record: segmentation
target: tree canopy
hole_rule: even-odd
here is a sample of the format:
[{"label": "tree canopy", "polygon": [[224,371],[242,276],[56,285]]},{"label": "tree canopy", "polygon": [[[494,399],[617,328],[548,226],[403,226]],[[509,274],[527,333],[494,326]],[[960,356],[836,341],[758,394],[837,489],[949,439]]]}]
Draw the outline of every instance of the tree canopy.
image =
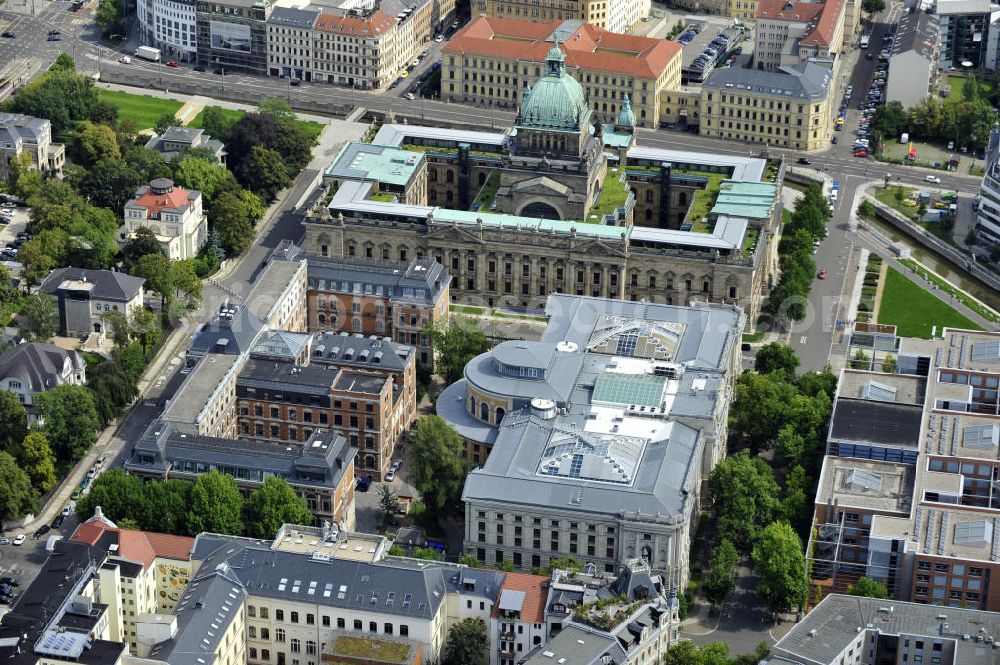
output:
[{"label": "tree canopy", "polygon": [[35,395],[35,400],[44,423],[43,430],[59,462],[74,462],[83,456],[96,439],[101,423],[92,395],[86,387],[70,384],[64,384]]},{"label": "tree canopy", "polygon": [[855,584],[849,586],[847,590],[847,595],[859,596],[880,599],[887,599],[891,597],[885,582],[880,582],[866,576],[862,576]]},{"label": "tree canopy", "polygon": [[248,515],[249,535],[259,538],[268,539],[273,538],[283,524],[295,524],[308,525],[312,523],[312,515],[304,500],[297,495],[285,479],[270,475],[262,485],[251,494],[247,503]]},{"label": "tree canopy", "polygon": [[757,541],[761,528],[773,519],[778,503],[779,489],[771,470],[763,459],[755,456],[751,457],[745,450],[718,462],[709,479],[709,495],[717,514],[719,535],[741,548],[747,549]]},{"label": "tree canopy", "polygon": [[196,533],[206,531],[223,534],[242,535],[244,528],[242,516],[243,506],[243,498],[232,477],[213,470],[199,476],[191,490],[190,503],[187,522],[189,530]]},{"label": "tree canopy", "polygon": [[55,458],[47,439],[42,432],[32,432],[24,438],[22,445],[22,465],[31,480],[32,484],[40,494],[45,494],[55,486],[58,480],[55,464]]},{"label": "tree canopy", "polygon": [[761,374],[768,374],[772,372],[782,372],[790,377],[794,376],[795,371],[799,364],[799,360],[791,346],[778,342],[771,342],[760,347],[755,356],[754,370]]},{"label": "tree canopy", "polygon": [[760,576],[759,593],[772,611],[777,612],[801,608],[806,604],[809,588],[805,567],[804,553],[801,540],[791,525],[783,521],[778,521],[770,524],[764,528],[753,550],[752,556],[756,571]]},{"label": "tree canopy", "polygon": [[26,472],[20,467],[14,457],[5,452],[0,452],[0,519],[14,519],[19,518],[34,511],[37,506],[37,495]]},{"label": "tree canopy", "polygon": [[6,390],[0,390],[0,451],[8,453],[15,457],[20,457],[21,444],[28,432],[27,421],[27,416],[24,406],[13,392]]},{"label": "tree canopy", "polygon": [[32,341],[41,342],[47,342],[58,332],[59,320],[59,315],[55,298],[50,293],[38,292],[24,299],[21,313],[27,324],[21,331],[23,336]]},{"label": "tree canopy", "polygon": [[468,618],[455,623],[449,631],[446,642],[442,650],[441,665],[487,665],[489,661],[489,650],[490,642],[486,623],[480,618]]},{"label": "tree canopy", "polygon": [[463,443],[462,439],[441,416],[431,415],[422,418],[418,421],[413,434],[413,442],[410,447],[411,463],[411,480],[420,493],[428,509],[437,514],[448,508],[454,508],[460,500],[465,478],[469,469],[468,465],[462,457]]},{"label": "tree canopy", "polygon": [[491,346],[484,333],[468,320],[460,317],[451,317],[447,323],[432,323],[424,327],[434,350],[436,371],[443,375],[447,384],[455,383],[463,378],[465,365],[475,357],[488,350]]}]

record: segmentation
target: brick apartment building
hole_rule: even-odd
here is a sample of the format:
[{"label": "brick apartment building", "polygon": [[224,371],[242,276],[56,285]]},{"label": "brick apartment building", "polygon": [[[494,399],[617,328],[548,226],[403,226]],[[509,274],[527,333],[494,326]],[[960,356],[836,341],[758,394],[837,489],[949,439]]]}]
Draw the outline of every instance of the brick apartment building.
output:
[{"label": "brick apartment building", "polygon": [[238,433],[241,437],[273,442],[305,443],[316,427],[341,432],[351,445],[360,449],[356,460],[357,474],[380,480],[389,469],[397,440],[412,420],[413,412],[407,413],[403,390],[396,390],[391,376],[343,368],[328,369],[319,365],[298,366],[290,362],[278,362],[250,359],[236,377],[236,390]]},{"label": "brick apartment building", "polygon": [[352,244],[346,248],[347,256],[341,258],[313,255],[308,255],[308,288],[307,292],[308,330],[346,332],[368,336],[388,337],[398,343],[416,347],[418,361],[425,364],[432,361],[430,342],[423,330],[426,325],[447,320],[451,278],[443,266],[432,259],[406,255],[405,249],[399,252],[399,262],[389,261],[389,247],[377,247],[373,244],[358,246]]}]

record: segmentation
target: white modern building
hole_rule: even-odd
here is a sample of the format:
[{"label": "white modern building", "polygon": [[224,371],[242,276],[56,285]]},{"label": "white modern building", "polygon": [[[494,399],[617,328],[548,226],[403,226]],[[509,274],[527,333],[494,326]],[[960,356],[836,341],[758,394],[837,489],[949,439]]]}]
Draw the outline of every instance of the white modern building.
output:
[{"label": "white modern building", "polygon": [[159,48],[163,53],[164,60],[176,60],[186,62],[195,61],[197,53],[196,4],[195,0],[138,0],[136,12],[140,30],[140,37],[144,45]]},{"label": "white modern building", "polygon": [[1000,245],[1000,127],[995,127],[991,133],[985,159],[986,169],[981,186],[977,215],[976,232],[981,239],[995,245]]},{"label": "white modern building", "polygon": [[142,186],[124,206],[124,236],[133,236],[141,227],[149,228],[157,238],[169,258],[176,260],[194,258],[207,241],[208,231],[207,218],[203,210],[201,192],[178,187],[169,179],[159,178],[152,181],[149,186]]}]

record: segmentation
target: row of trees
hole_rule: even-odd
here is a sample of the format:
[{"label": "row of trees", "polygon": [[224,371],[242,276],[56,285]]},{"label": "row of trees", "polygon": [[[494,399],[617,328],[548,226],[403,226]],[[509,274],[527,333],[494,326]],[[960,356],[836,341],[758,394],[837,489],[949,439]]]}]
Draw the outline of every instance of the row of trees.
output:
[{"label": "row of trees", "polygon": [[812,257],[814,243],[824,237],[827,223],[831,216],[831,210],[818,183],[808,186],[803,196],[796,201],[790,220],[785,224],[779,247],[781,274],[778,283],[770,294],[763,307],[764,314],[772,319],[798,321],[804,318],[807,311],[808,297],[816,271],[816,264]]},{"label": "row of trees", "polygon": [[756,665],[767,657],[769,653],[769,648],[765,642],[761,642],[753,653],[740,655],[734,658],[729,658],[729,647],[727,643],[719,642],[698,646],[689,641],[682,641],[669,648],[662,665]]},{"label": "row of trees", "polygon": [[232,476],[213,471],[200,475],[194,483],[178,480],[150,481],[144,482],[120,469],[114,469],[101,475],[95,480],[89,493],[77,502],[76,513],[81,521],[88,519],[99,505],[107,517],[123,527],[192,536],[205,531],[233,535],[246,535],[266,539],[273,538],[282,524],[312,524],[312,515],[305,503],[284,479],[271,476],[245,500]]},{"label": "row of trees", "polygon": [[938,97],[928,97],[907,109],[898,101],[890,102],[877,108],[871,123],[872,129],[881,138],[893,138],[897,140],[904,132],[909,133],[912,138],[941,143],[954,141],[956,146],[978,149],[986,146],[994,117],[991,102],[984,93],[982,83],[971,73],[964,81],[960,96],[942,99]]},{"label": "row of trees", "polygon": [[[731,444],[738,451],[720,462],[709,477],[708,494],[715,513],[715,533],[719,541],[712,555],[704,582],[704,595],[715,604],[723,602],[732,589],[732,573],[740,558],[740,552],[749,553],[761,580],[759,591],[773,612],[802,607],[808,597],[808,581],[804,563],[802,539],[809,535],[812,476],[821,461],[821,443],[831,409],[831,397],[836,387],[836,378],[830,371],[795,374],[799,362],[791,348],[776,342],[762,347],[755,358],[755,371],[744,372],[737,381],[735,400],[731,409]],[[774,449],[773,467],[758,453]]]}]

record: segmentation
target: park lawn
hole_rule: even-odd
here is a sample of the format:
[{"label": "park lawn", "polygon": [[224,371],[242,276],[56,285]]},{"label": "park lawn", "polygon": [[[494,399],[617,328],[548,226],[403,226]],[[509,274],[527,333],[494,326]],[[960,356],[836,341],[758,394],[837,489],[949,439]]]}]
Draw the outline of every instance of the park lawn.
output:
[{"label": "park lawn", "polygon": [[[220,110],[226,124],[227,130],[244,116],[246,112],[242,110],[214,107]],[[204,107],[206,108],[201,110],[189,124],[188,126],[194,128],[203,128],[204,112],[209,107]],[[213,137],[221,140],[223,137]]]},{"label": "park lawn", "polygon": [[981,327],[893,268],[889,268],[879,306],[878,323],[883,324],[895,325],[899,336],[930,339],[932,330],[936,325],[939,332],[943,326],[981,331]]},{"label": "park lawn", "polygon": [[[947,82],[950,87],[950,91],[949,100],[960,100],[962,97],[962,91],[966,78],[962,76],[951,75],[947,77]],[[979,85],[983,95],[989,94],[992,86],[987,82],[980,80]]]},{"label": "park lawn", "polygon": [[100,90],[99,95],[100,100],[108,103],[117,108],[120,119],[129,118],[136,122],[140,130],[153,128],[161,117],[167,114],[175,115],[183,105],[182,102],[143,95],[139,95],[118,91]]}]

